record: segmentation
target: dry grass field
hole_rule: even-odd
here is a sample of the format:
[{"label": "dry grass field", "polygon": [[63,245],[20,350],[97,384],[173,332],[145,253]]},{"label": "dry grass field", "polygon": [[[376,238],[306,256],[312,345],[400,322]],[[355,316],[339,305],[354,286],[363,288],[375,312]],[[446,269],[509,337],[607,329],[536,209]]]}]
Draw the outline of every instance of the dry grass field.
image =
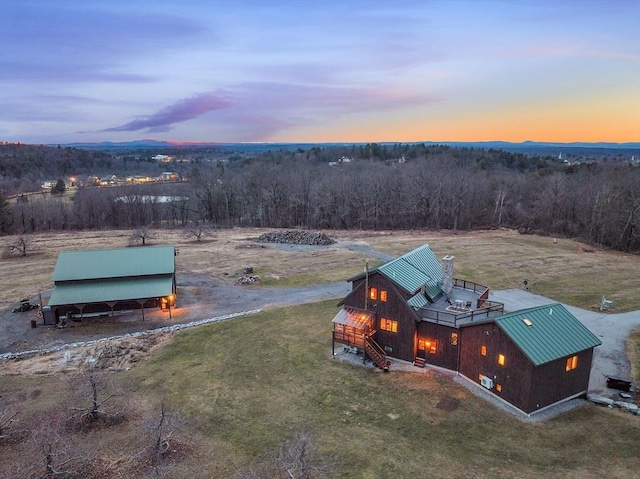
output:
[{"label": "dry grass field", "polygon": [[[59,460],[78,457],[70,466],[76,477],[93,478],[270,478],[287,477],[278,466],[277,458],[287,450],[282,446],[301,434],[312,439],[306,458],[312,466],[327,465],[326,477],[392,478],[411,477],[490,478],[632,478],[640,468],[640,419],[620,411],[588,405],[544,422],[525,422],[491,405],[432,369],[382,372],[331,358],[331,319],[336,311],[336,300],[273,309],[254,315],[183,331],[158,346],[150,356],[127,371],[95,373],[106,383],[100,394],[116,393],[106,409],[124,413],[123,421],[80,430],[68,428],[69,409],[89,400],[76,374],[3,374],[0,362],[0,426],[3,413],[16,413],[15,436],[0,440],[0,477],[42,477],[47,440]],[[326,232],[338,240],[337,245],[309,250],[254,244],[262,230],[232,229],[199,243],[170,231],[158,231],[152,244],[175,244],[179,249],[177,260],[179,274],[197,273],[233,282],[248,265],[264,280],[256,286],[295,286],[343,280],[361,271],[367,258],[372,266],[380,262],[358,246],[397,255],[428,242],[437,256],[456,255],[456,276],[472,279],[496,289],[519,288],[526,277],[533,292],[585,308],[596,307],[602,294],[615,301],[615,311],[640,310],[640,257],[598,250],[568,240],[519,235],[511,230],[457,234],[426,232]],[[122,247],[128,245],[129,231],[42,235],[32,238],[33,249],[27,257],[3,259],[0,263],[0,301],[7,309],[20,297],[51,289],[51,274],[59,250]],[[168,452],[155,460],[147,454],[159,422],[161,402],[168,410],[165,433],[173,432]]]},{"label": "dry grass field", "polygon": [[[344,245],[369,247],[374,250],[397,256],[425,243],[440,257],[450,253],[456,256],[455,273],[457,277],[474,280],[495,289],[520,288],[526,278],[532,292],[584,308],[597,308],[603,295],[614,302],[613,313],[640,309],[640,256],[599,249],[572,240],[558,239],[555,244],[553,238],[519,234],[511,230],[460,233],[415,231],[407,232],[327,231],[328,235],[338,240],[336,245],[307,250],[256,244],[255,239],[266,230],[248,229],[221,230],[200,242],[184,237],[181,231],[157,230],[149,244],[172,244],[178,247],[177,269],[179,273],[199,273],[234,282],[245,266],[251,266],[262,280],[259,285],[287,287],[342,281],[363,270],[365,259],[373,266],[382,262],[356,250],[345,249]],[[65,250],[116,248],[128,246],[131,231],[76,232],[35,235],[31,238],[30,250],[26,257],[13,256],[0,260],[0,307],[7,307],[25,296],[32,296],[52,288],[51,275],[59,252]],[[0,238],[8,243],[11,237]]]}]

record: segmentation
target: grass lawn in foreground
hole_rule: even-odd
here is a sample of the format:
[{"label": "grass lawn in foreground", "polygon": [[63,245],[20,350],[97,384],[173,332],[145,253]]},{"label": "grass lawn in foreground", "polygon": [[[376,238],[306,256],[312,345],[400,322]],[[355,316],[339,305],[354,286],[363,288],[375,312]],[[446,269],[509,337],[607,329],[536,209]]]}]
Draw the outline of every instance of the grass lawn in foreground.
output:
[{"label": "grass lawn in foreground", "polygon": [[[211,477],[228,477],[253,465],[275,460],[282,442],[303,431],[315,437],[314,453],[336,463],[331,477],[389,478],[410,477],[562,477],[575,478],[626,477],[640,470],[640,457],[636,451],[640,440],[640,421],[625,413],[589,405],[542,423],[526,423],[477,398],[459,385],[428,370],[382,372],[331,358],[330,319],[337,309],[333,301],[275,310],[181,332],[155,356],[122,377],[136,397],[157,398],[163,396],[194,419],[194,434],[225,453],[197,459]],[[455,405],[444,409],[439,404]]]}]

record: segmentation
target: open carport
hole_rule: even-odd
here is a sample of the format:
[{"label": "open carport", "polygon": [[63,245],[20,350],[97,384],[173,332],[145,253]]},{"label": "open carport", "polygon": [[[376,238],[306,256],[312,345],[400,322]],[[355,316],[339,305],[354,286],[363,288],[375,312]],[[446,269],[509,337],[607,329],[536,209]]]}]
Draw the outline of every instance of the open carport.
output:
[{"label": "open carport", "polygon": [[145,308],[160,307],[170,312],[176,301],[175,250],[174,246],[158,246],[115,249],[106,250],[66,251],[60,253],[53,273],[54,289],[47,305],[43,309],[44,324],[56,324],[63,318],[83,318],[88,315],[105,313],[112,314],[116,311],[136,309],[140,309],[143,317]]}]

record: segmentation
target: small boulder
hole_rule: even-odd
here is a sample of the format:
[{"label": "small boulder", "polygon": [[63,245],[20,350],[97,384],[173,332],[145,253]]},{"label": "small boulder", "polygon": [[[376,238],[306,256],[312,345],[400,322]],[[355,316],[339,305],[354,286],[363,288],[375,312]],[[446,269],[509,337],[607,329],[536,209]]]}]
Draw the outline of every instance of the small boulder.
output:
[{"label": "small boulder", "polygon": [[592,403],[609,407],[613,407],[614,403],[614,401],[613,400],[606,397],[593,395],[588,395],[587,398]]}]

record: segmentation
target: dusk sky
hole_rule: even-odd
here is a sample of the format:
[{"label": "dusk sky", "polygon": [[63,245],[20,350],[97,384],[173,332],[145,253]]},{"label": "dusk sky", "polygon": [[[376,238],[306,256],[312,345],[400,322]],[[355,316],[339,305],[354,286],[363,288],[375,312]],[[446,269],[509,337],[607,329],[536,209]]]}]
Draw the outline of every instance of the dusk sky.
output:
[{"label": "dusk sky", "polygon": [[640,142],[640,0],[505,0],[499,1],[307,0],[178,0],[0,0],[0,140],[39,143],[126,141],[144,138],[179,141],[254,142],[510,141],[591,142]]}]

